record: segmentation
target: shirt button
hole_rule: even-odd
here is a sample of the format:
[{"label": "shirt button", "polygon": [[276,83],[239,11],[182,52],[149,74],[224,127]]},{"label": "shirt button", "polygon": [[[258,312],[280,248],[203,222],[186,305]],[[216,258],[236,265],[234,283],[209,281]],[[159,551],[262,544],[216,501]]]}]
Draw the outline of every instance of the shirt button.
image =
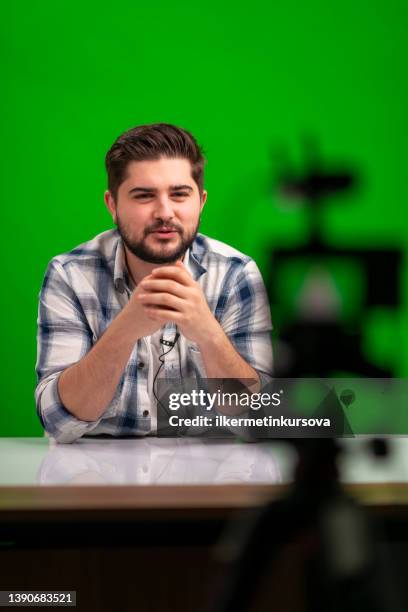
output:
[{"label": "shirt button", "polygon": [[142,414],[143,414],[143,417],[145,417],[149,416],[149,412],[148,410],[144,410]]},{"label": "shirt button", "polygon": [[139,369],[143,369],[145,365],[144,362],[141,361],[137,363],[137,368]]}]

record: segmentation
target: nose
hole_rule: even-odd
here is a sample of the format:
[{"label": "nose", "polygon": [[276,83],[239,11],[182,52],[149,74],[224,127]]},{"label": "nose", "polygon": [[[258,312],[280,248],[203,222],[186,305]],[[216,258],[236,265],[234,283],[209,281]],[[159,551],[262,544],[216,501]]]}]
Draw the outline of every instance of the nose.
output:
[{"label": "nose", "polygon": [[154,211],[154,216],[156,219],[160,219],[165,221],[169,220],[173,218],[174,214],[172,203],[168,196],[165,194],[157,196],[156,205]]}]

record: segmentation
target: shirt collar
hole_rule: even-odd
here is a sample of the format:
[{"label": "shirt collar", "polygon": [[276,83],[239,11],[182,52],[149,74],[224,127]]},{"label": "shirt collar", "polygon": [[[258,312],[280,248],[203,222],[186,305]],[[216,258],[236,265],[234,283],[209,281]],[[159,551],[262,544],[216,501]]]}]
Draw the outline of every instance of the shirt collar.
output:
[{"label": "shirt collar", "polygon": [[114,283],[115,287],[119,293],[125,293],[129,288],[129,276],[126,264],[126,260],[124,248],[122,239],[119,236],[116,250],[114,266]]},{"label": "shirt collar", "polygon": [[206,250],[204,239],[204,236],[198,233],[189,251],[189,258],[188,260],[189,268],[195,280],[199,279],[201,275],[205,273],[207,269],[203,264],[203,260]]}]

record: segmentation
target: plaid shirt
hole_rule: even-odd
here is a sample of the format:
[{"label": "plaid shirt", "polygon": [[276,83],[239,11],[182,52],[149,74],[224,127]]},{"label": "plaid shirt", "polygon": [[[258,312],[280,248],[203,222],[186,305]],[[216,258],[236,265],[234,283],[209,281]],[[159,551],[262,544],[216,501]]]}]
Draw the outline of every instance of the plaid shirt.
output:
[{"label": "plaid shirt", "polygon": [[[109,434],[113,436],[128,435],[143,435],[155,433],[156,403],[153,394],[153,378],[159,367],[160,338],[172,342],[177,331],[174,323],[168,323],[152,336],[139,339],[133,349],[111,402],[96,421],[82,421],[69,412],[60,401],[57,387],[59,375],[86,354],[129,300],[132,288],[126,265],[123,243],[116,229],[100,234],[70,252],[53,258],[48,266],[40,295],[37,343],[38,351],[36,369],[38,382],[35,394],[38,415],[47,433],[59,442],[72,442],[84,435]],[[252,259],[220,241],[198,234],[185,257],[186,267],[202,289],[211,310],[238,353],[259,373],[262,385],[269,381],[272,372],[271,321],[268,300],[260,272]],[[161,375],[167,378],[206,377],[205,369],[198,345],[180,335],[176,349],[169,351],[164,360]]]}]

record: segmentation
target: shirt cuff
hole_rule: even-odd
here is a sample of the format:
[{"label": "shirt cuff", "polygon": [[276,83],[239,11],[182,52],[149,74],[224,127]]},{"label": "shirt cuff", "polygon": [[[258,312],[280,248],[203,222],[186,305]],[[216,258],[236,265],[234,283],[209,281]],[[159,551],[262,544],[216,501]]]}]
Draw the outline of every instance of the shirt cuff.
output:
[{"label": "shirt cuff", "polygon": [[81,437],[86,433],[96,428],[102,419],[106,414],[101,415],[96,421],[84,421],[76,417],[65,408],[61,401],[58,391],[58,381],[62,371],[57,376],[49,381],[46,385],[41,394],[38,407],[40,419],[42,422],[47,433],[59,443],[71,443]]},{"label": "shirt cuff", "polygon": [[272,382],[273,378],[273,376],[262,371],[256,369],[257,374],[258,373],[260,381],[260,392],[262,392],[266,386]]}]

